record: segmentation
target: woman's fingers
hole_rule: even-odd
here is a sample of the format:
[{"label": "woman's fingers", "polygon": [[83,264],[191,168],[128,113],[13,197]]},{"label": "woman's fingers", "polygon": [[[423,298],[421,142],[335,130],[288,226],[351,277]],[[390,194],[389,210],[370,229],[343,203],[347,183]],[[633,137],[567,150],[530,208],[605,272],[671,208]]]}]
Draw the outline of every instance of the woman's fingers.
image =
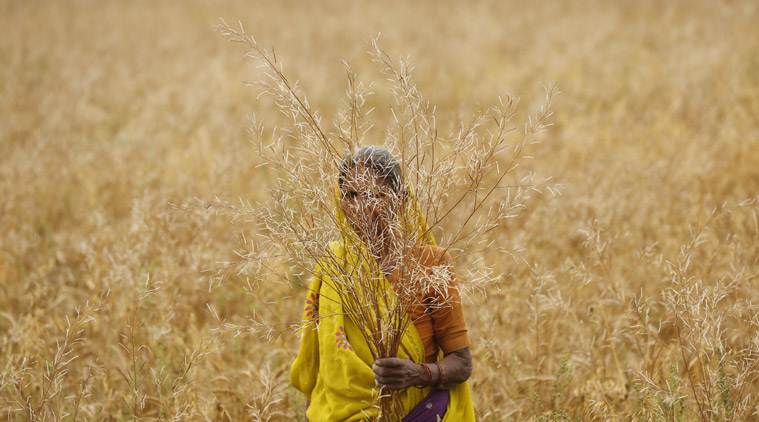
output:
[{"label": "woman's fingers", "polygon": [[401,388],[406,387],[410,384],[409,383],[403,380],[393,379],[389,379],[385,380],[378,380],[378,385],[390,387]]},{"label": "woman's fingers", "polygon": [[376,375],[375,378],[379,384],[393,384],[406,382],[410,378],[402,374],[394,374],[392,375]]},{"label": "woman's fingers", "polygon": [[393,367],[381,366],[375,364],[373,367],[373,371],[377,377],[393,377],[400,378],[407,377],[412,375],[412,371],[406,366]]},{"label": "woman's fingers", "polygon": [[377,359],[372,367],[377,383],[391,389],[402,389],[412,385],[414,378],[413,362],[407,359],[393,358]]},{"label": "woman's fingers", "polygon": [[408,387],[408,385],[406,385],[403,383],[397,383],[395,384],[381,384],[385,387],[391,390],[399,390]]},{"label": "woman's fingers", "polygon": [[384,373],[379,374],[375,373],[375,378],[381,381],[392,382],[392,380],[401,381],[409,378],[409,374],[402,372],[388,372]]},{"label": "woman's fingers", "polygon": [[410,361],[404,359],[392,358],[387,358],[383,359],[378,359],[373,366],[373,370],[377,383],[391,389],[401,389],[409,386],[413,377],[413,371],[409,368]]},{"label": "woman's fingers", "polygon": [[410,385],[408,379],[402,378],[375,377],[375,379],[378,385],[392,389],[399,389],[407,387]]},{"label": "woman's fingers", "polygon": [[375,361],[375,365],[381,367],[385,367],[389,368],[396,367],[403,367],[406,363],[407,359],[393,358],[380,358]]}]

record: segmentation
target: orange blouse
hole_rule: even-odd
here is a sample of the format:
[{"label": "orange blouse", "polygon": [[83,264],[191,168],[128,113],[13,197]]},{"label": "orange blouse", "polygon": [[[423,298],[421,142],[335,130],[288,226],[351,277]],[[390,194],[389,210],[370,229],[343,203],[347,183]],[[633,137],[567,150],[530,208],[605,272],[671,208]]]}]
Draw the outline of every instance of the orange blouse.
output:
[{"label": "orange blouse", "polygon": [[[447,267],[447,298],[440,292],[419,293],[416,302],[409,311],[410,315],[425,348],[426,362],[433,362],[437,360],[438,351],[442,350],[444,355],[470,346],[467,328],[464,319],[460,296],[453,271]],[[422,246],[413,251],[414,258],[423,266],[427,275],[433,274],[433,267],[445,267],[451,265],[451,257],[443,248],[436,246]],[[395,285],[399,277],[400,269],[396,269],[389,277],[391,285]]]}]

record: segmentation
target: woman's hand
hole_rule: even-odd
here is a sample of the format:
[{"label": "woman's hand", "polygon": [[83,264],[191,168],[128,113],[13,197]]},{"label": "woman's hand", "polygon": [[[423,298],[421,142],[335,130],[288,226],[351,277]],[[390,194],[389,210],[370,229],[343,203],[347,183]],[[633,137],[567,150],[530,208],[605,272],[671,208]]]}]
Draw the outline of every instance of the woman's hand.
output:
[{"label": "woman's hand", "polygon": [[472,357],[468,347],[446,354],[443,359],[434,364],[427,364],[430,370],[429,374],[421,365],[407,359],[393,358],[385,358],[376,360],[373,366],[376,382],[391,389],[401,389],[413,386],[419,386],[436,385],[437,388],[448,389],[467,380],[470,376],[472,371]]},{"label": "woman's hand", "polygon": [[421,365],[407,359],[393,358],[382,358],[376,360],[372,368],[375,374],[376,382],[391,389],[403,389],[412,386],[425,384],[430,381],[425,380],[425,372]]}]

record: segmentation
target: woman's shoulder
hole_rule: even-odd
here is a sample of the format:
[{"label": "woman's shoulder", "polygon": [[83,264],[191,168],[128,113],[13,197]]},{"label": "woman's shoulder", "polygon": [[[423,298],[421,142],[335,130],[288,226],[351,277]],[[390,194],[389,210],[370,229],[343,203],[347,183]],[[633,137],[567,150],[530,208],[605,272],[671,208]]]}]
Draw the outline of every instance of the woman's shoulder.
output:
[{"label": "woman's shoulder", "polygon": [[444,265],[450,265],[451,261],[450,253],[444,248],[437,245],[420,245],[415,248],[414,252],[421,264],[428,267],[432,267]]},{"label": "woman's shoulder", "polygon": [[450,254],[447,248],[434,245],[417,246],[417,257],[419,263],[426,268],[428,277],[426,279],[425,295],[428,299],[432,299],[432,303],[447,303],[452,298],[449,303],[456,303],[460,301],[452,259]]}]

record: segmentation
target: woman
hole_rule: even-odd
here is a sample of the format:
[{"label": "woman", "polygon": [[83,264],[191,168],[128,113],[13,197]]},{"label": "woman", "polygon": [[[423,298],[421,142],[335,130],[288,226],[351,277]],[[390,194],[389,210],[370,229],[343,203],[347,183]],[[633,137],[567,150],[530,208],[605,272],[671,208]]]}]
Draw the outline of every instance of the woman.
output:
[{"label": "woman", "polygon": [[[304,328],[299,353],[291,369],[291,383],[306,395],[309,401],[307,416],[308,421],[361,421],[377,415],[378,410],[374,405],[377,386],[399,391],[407,416],[402,419],[407,422],[442,421],[474,421],[474,415],[467,380],[471,374],[472,362],[459,294],[450,271],[446,289],[416,293],[420,296],[408,312],[411,322],[403,337],[398,357],[374,360],[358,328],[344,313],[334,283],[324,283],[319,267],[311,282],[305,308],[305,319],[317,322]],[[369,146],[356,149],[343,160],[338,181],[338,221],[352,229],[377,263],[393,290],[399,288],[400,274],[430,275],[435,269],[448,268],[450,257],[443,249],[435,245],[422,216],[402,182],[400,165],[385,148]],[[415,210],[419,240],[410,253],[414,259],[402,259],[399,246],[400,226],[398,220],[402,210],[410,204]],[[332,253],[339,257],[349,256],[354,248],[343,236],[343,241],[331,243]],[[408,261],[419,267],[409,272]],[[444,302],[446,306],[434,306]]]}]

